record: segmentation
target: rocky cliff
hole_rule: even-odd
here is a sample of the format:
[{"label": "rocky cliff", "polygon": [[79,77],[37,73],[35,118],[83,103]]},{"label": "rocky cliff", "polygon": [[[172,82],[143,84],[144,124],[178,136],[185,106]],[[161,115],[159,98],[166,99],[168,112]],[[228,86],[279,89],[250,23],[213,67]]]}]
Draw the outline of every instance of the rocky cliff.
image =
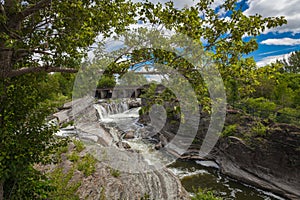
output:
[{"label": "rocky cliff", "polygon": [[[221,172],[245,183],[267,190],[271,191],[284,197],[290,199],[300,199],[300,128],[292,125],[275,123],[270,121],[265,121],[245,114],[240,111],[234,110],[228,110],[225,125],[218,142],[208,156],[204,158],[199,156],[199,150],[207,131],[210,120],[210,115],[202,112],[197,134],[193,142],[187,152],[180,156],[181,158],[188,159],[206,159],[216,161],[220,166]],[[180,122],[179,117],[173,116],[169,117],[164,127],[157,135],[153,136],[158,139],[163,138],[167,141],[171,141],[175,135]],[[141,117],[140,121],[144,123],[148,123],[149,118],[146,114]],[[161,140],[157,146],[162,147]]]}]

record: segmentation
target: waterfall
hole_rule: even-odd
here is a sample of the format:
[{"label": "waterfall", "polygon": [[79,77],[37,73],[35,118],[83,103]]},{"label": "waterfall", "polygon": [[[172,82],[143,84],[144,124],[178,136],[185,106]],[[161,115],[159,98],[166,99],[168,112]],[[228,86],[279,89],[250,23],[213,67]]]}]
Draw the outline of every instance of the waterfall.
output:
[{"label": "waterfall", "polygon": [[100,122],[101,121],[103,121],[106,119],[111,115],[119,114],[124,112],[128,110],[129,110],[129,102],[127,101],[120,101],[122,102],[118,102],[102,103],[94,104],[94,106],[98,113]]}]

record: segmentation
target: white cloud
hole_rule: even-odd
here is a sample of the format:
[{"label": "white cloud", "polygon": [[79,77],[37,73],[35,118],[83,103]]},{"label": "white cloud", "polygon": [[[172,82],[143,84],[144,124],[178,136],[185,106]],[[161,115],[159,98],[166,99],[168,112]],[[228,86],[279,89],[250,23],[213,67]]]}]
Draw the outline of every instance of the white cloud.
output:
[{"label": "white cloud", "polygon": [[221,5],[226,1],[224,0],[215,0],[212,5],[212,8],[216,8]]},{"label": "white cloud", "polygon": [[300,32],[300,14],[299,12],[300,8],[300,4],[299,0],[248,0],[248,3],[249,7],[244,13],[247,15],[253,15],[257,13],[262,15],[264,17],[281,16],[285,16],[285,17],[288,22],[288,24],[275,28],[271,30],[266,30],[265,33],[273,31],[280,32],[278,33],[289,32],[296,33]]},{"label": "white cloud", "polygon": [[272,45],[281,45],[292,46],[299,45],[300,43],[300,39],[286,38],[282,38],[280,39],[268,39],[261,42],[261,44]]},{"label": "white cloud", "polygon": [[287,53],[289,54],[283,54],[274,56],[270,56],[266,57],[261,60],[257,62],[257,66],[260,67],[262,67],[273,62],[276,62],[278,60],[283,60],[281,59],[289,57],[291,53]]},{"label": "white cloud", "polygon": [[290,47],[292,48],[284,48],[279,50],[269,51],[264,53],[260,53],[259,56],[263,56],[272,54],[280,52],[289,50],[293,50],[293,51],[297,49],[294,47]]}]

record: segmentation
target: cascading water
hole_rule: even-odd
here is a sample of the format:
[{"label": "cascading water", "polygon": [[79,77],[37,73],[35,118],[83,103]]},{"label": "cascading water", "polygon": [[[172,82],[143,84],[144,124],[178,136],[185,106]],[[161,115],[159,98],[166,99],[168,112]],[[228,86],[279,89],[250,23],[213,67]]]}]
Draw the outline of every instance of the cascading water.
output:
[{"label": "cascading water", "polygon": [[110,117],[115,114],[119,114],[129,110],[129,102],[127,101],[121,101],[123,102],[118,102],[104,103],[94,104],[94,106],[97,111],[99,115],[99,119],[100,121],[104,121],[108,119]]},{"label": "cascading water", "polygon": [[[129,145],[131,150],[141,153],[144,160],[150,165],[166,165],[171,159],[167,156],[159,151],[154,150],[154,145],[149,140],[145,140],[144,133],[148,129],[137,122],[139,116],[138,114],[139,108],[129,109],[128,103],[124,102],[115,103],[115,102],[108,103],[96,104],[94,106],[99,115],[99,120],[101,124],[110,130],[111,134],[117,134],[119,139]],[[205,161],[200,161],[196,163],[191,161],[186,162],[178,161],[177,162],[170,164],[169,167],[176,175],[180,177],[184,185],[188,191],[193,192],[193,188],[201,187],[216,190],[217,193],[225,199],[253,199],[257,200],[262,199],[266,200],[277,199],[281,199],[280,197],[239,183],[225,177],[220,174],[216,164],[212,162],[207,164]],[[134,132],[134,138],[128,139],[123,139],[123,134],[127,132]]]},{"label": "cascading water", "polygon": [[[153,142],[147,137],[154,134],[150,131],[155,131],[155,128],[138,124],[139,114],[139,107],[129,109],[130,100],[119,101],[103,102],[94,104],[89,112],[95,112],[90,116],[94,116],[97,113],[99,121],[83,123],[84,129],[89,131],[79,133],[81,139],[88,138],[96,144],[100,137],[108,143],[112,140],[112,149],[103,154],[102,149],[99,153],[102,159],[108,159],[112,167],[123,171],[136,173],[143,172],[153,166],[165,165],[170,164],[170,157],[164,152],[155,150]],[[184,161],[177,161],[168,166],[181,180],[184,186],[189,192],[193,192],[193,188],[201,187],[214,190],[225,199],[256,200],[260,199],[265,200],[282,199],[270,193],[247,186],[221,175],[215,163]],[[77,134],[77,130],[73,126],[70,128],[66,128],[60,131],[58,135],[64,136]],[[128,145],[130,149],[129,152],[125,149],[118,150],[118,144],[123,143]],[[112,137],[107,139],[104,138],[107,130]],[[133,136],[128,139],[124,136],[129,133]],[[101,132],[98,126],[107,128]],[[140,158],[146,162],[139,162]],[[116,159],[116,154],[119,154],[118,159]]]},{"label": "cascading water", "polygon": [[[128,101],[114,103],[116,102],[95,104],[94,106],[98,113],[99,119],[99,123],[107,129],[110,133],[114,139],[115,143],[117,143],[121,141],[127,145],[134,152],[140,152],[129,156],[135,156],[139,157],[147,163],[152,166],[159,168],[168,164],[172,161],[170,155],[166,155],[166,152],[156,151],[154,149],[153,140],[149,140],[147,136],[149,132],[142,124],[138,123],[140,107],[134,108],[129,109]],[[123,138],[128,138],[128,133],[131,140],[127,140]]]}]

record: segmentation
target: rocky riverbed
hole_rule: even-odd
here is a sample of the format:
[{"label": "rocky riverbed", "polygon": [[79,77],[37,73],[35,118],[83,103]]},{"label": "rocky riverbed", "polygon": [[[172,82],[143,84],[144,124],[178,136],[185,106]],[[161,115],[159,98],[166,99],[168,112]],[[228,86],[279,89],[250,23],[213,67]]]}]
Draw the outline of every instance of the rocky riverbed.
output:
[{"label": "rocky riverbed", "polygon": [[[121,166],[123,162],[127,162],[134,156],[138,156],[138,153],[128,154],[126,148],[120,143],[119,138],[108,131],[99,123],[99,114],[94,105],[94,99],[87,98],[75,101],[71,104],[64,105],[64,109],[54,115],[58,120],[62,124],[70,121],[74,121],[76,128],[77,137],[84,141],[87,147],[81,154],[85,154],[90,153],[97,159],[96,170],[92,175],[86,177],[77,170],[75,179],[83,182],[77,192],[81,199],[150,199],[189,199],[189,195],[182,186],[178,177],[173,174],[170,170],[164,167],[157,170],[148,170],[152,167],[143,159],[138,160],[138,165]],[[60,166],[68,170],[71,162],[65,158]],[[137,104],[131,103],[132,107]],[[112,173],[112,171],[118,174],[118,175]],[[118,163],[118,166],[113,165]]]},{"label": "rocky riverbed", "polygon": [[[201,113],[200,123],[198,128],[198,132],[192,144],[186,153],[178,156],[184,159],[191,160],[214,160],[220,167],[220,171],[224,174],[237,180],[274,193],[279,195],[288,199],[300,199],[300,128],[292,125],[275,123],[271,121],[262,121],[259,119],[245,114],[236,110],[228,110],[225,124],[230,130],[220,137],[217,143],[207,157],[202,157],[198,154],[209,126],[210,118],[209,114]],[[157,135],[152,136],[158,139],[163,138],[163,142],[172,140],[176,134],[180,122],[179,117],[173,116],[168,118],[165,126]],[[149,117],[146,115],[141,116],[140,122],[148,123]],[[157,143],[162,144],[162,140]]]},{"label": "rocky riverbed", "polygon": [[[274,123],[270,121],[262,121],[234,110],[227,110],[226,127],[232,127],[231,133],[224,133],[208,156],[204,157],[199,157],[199,151],[210,121],[210,116],[202,112],[198,129],[198,133],[189,149],[180,157],[186,160],[210,160],[214,161],[218,164],[220,172],[233,178],[238,181],[275,193],[287,199],[300,199],[299,190],[300,186],[299,182],[300,166],[299,160],[300,134],[299,128],[291,125]],[[93,187],[94,194],[98,194],[104,187],[109,189],[105,190],[105,195],[111,199],[115,194],[117,198],[123,197],[130,198],[139,198],[146,194],[155,199],[188,199],[189,195],[183,188],[178,178],[170,171],[165,167],[158,171],[153,171],[146,169],[150,162],[142,158],[142,161],[136,162],[139,157],[138,148],[131,148],[138,144],[134,143],[135,133],[131,131],[125,131],[117,137],[113,130],[109,130],[104,126],[99,123],[99,110],[104,109],[93,105],[94,101],[86,100],[83,102],[78,101],[78,106],[74,105],[72,110],[67,104],[65,109],[54,115],[62,122],[76,119],[72,116],[77,116],[76,120],[76,129],[79,133],[80,139],[89,143],[89,152],[93,152],[96,158],[100,161],[97,167],[96,174],[100,172],[99,177],[105,177],[109,182],[102,182],[95,177],[89,177],[89,181],[98,186]],[[168,118],[166,124],[160,132],[150,135],[141,136],[153,141],[153,150],[156,157],[155,148],[160,152],[166,144],[174,137],[179,126],[179,117],[173,116],[173,118]],[[115,168],[122,171],[122,175],[118,178],[109,176],[109,168]],[[83,191],[88,191],[88,183],[83,185],[79,193],[84,196],[88,195]],[[142,115],[139,121],[146,124],[149,123],[149,116]],[[127,120],[120,124],[122,127],[134,123]],[[123,142],[121,138],[132,142]],[[127,165],[128,161],[132,161],[132,165]],[[107,119],[106,123],[114,119]],[[89,195],[93,199],[96,195]],[[103,110],[102,115],[107,113]],[[128,112],[127,116],[132,116]],[[258,130],[259,127],[264,130]],[[136,119],[135,115],[132,119]],[[114,184],[118,184],[115,188]]]}]

